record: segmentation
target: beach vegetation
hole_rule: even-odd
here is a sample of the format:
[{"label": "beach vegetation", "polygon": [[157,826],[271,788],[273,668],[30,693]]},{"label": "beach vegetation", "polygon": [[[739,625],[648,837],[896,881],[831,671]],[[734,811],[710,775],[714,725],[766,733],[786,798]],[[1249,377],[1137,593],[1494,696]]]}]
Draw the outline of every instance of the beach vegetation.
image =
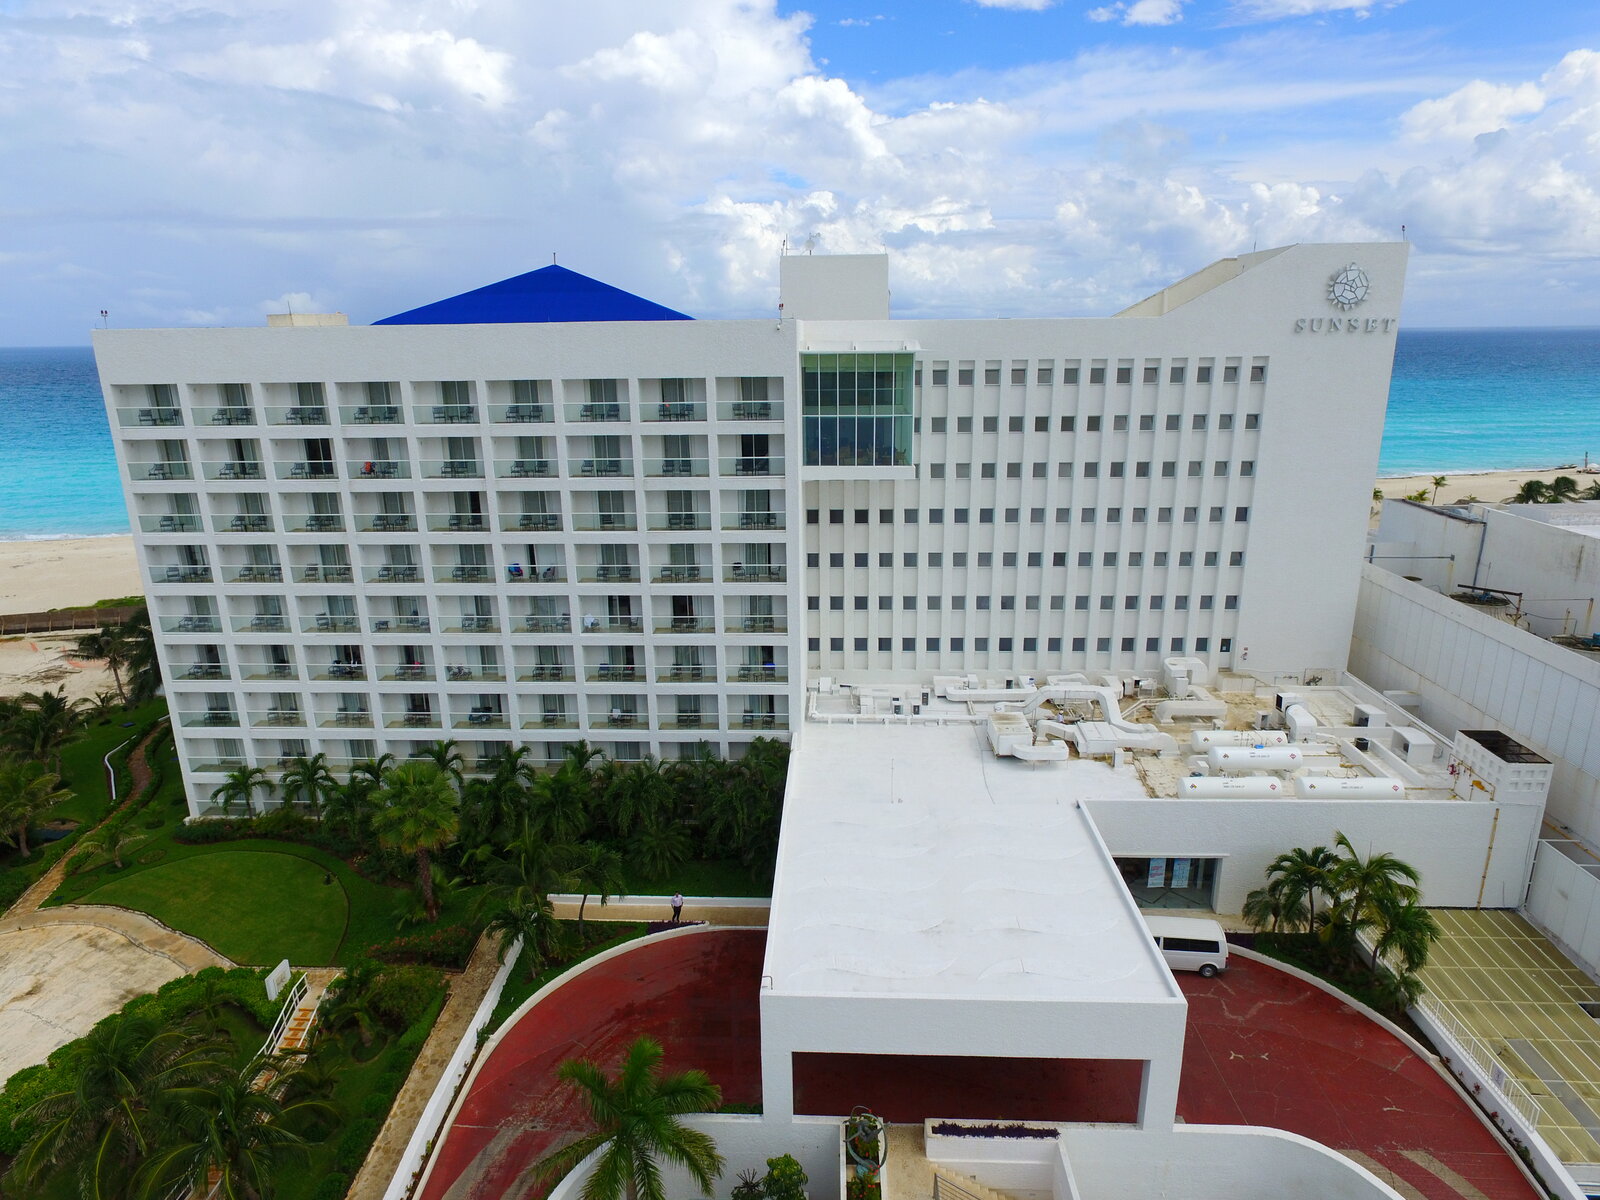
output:
[{"label": "beach vegetation", "polygon": [[1448,478],[1442,474],[1432,477],[1431,485],[1432,491],[1431,503],[1437,503],[1437,498],[1439,491],[1448,483]]},{"label": "beach vegetation", "polygon": [[1535,479],[1522,482],[1515,493],[1504,502],[1514,504],[1549,504],[1575,502],[1587,499],[1600,499],[1600,482],[1593,483],[1586,489],[1581,489],[1576,479],[1566,475],[1559,475],[1547,482]]},{"label": "beach vegetation", "polygon": [[1293,962],[1354,993],[1375,1008],[1397,1014],[1414,1003],[1422,988],[1419,974],[1440,931],[1434,916],[1421,904],[1420,877],[1415,868],[1386,852],[1360,853],[1344,833],[1337,833],[1333,847],[1294,848],[1277,856],[1269,866],[1266,883],[1247,895],[1243,915],[1259,933],[1258,948]]}]

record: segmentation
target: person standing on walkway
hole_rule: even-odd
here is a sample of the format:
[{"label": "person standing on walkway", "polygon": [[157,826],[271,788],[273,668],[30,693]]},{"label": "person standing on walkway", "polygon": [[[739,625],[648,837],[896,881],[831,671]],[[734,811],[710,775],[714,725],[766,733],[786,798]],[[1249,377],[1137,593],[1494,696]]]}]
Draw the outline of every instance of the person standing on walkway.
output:
[{"label": "person standing on walkway", "polygon": [[677,925],[681,923],[681,913],[684,902],[684,896],[680,893],[675,893],[671,899],[672,916],[670,924]]}]

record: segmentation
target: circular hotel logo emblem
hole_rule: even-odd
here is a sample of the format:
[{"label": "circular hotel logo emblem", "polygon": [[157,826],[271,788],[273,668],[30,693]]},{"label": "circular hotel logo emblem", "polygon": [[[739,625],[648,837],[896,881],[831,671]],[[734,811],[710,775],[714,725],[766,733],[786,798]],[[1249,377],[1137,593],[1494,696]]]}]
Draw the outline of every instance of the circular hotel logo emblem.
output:
[{"label": "circular hotel logo emblem", "polygon": [[1346,311],[1353,309],[1367,298],[1369,290],[1369,281],[1365,272],[1356,263],[1351,263],[1332,276],[1328,285],[1328,300],[1339,308]]}]

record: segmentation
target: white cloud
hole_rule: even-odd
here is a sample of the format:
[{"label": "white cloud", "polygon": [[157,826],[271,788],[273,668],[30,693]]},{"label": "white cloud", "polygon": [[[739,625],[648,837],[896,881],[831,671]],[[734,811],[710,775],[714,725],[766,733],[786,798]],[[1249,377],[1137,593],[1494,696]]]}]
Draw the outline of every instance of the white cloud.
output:
[{"label": "white cloud", "polygon": [[1182,20],[1182,9],[1187,0],[1131,0],[1089,10],[1086,15],[1090,21],[1101,22],[1117,21],[1126,26],[1162,26],[1172,24]]},{"label": "white cloud", "polygon": [[1274,20],[1346,11],[1361,20],[1370,16],[1373,10],[1396,7],[1405,0],[1238,0],[1237,9],[1245,18],[1259,20]]},{"label": "white cloud", "polygon": [[982,7],[1006,9],[1021,11],[1043,11],[1054,6],[1059,0],[973,0]]},{"label": "white cloud", "polygon": [[1411,141],[1429,144],[1441,142],[1470,141],[1480,135],[1502,129],[1514,119],[1539,112],[1544,107],[1545,97],[1540,87],[1531,82],[1514,85],[1495,85],[1478,79],[1444,97],[1422,101],[1401,116],[1400,125],[1404,136]]}]

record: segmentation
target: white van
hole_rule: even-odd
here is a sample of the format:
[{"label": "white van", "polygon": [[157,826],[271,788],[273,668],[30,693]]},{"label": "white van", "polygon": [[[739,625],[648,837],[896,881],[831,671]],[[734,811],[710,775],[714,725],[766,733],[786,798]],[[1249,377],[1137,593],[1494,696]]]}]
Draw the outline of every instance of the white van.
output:
[{"label": "white van", "polygon": [[1202,977],[1211,978],[1227,967],[1228,946],[1223,929],[1218,922],[1210,919],[1145,915],[1144,920],[1170,969],[1198,971]]}]

